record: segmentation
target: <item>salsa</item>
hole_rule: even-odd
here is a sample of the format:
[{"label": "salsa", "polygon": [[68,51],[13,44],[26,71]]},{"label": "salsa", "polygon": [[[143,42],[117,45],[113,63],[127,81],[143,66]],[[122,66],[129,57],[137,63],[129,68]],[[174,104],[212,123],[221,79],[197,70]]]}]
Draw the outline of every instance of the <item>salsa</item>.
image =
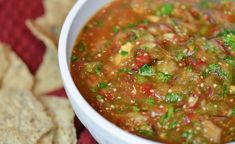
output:
[{"label": "salsa", "polygon": [[121,128],[136,135],[155,141],[173,144],[192,144],[223,143],[235,141],[235,19],[235,2],[231,0],[126,0],[114,0],[98,12],[85,26],[77,39],[72,52],[71,61],[71,73],[76,86],[88,102],[103,116]]}]

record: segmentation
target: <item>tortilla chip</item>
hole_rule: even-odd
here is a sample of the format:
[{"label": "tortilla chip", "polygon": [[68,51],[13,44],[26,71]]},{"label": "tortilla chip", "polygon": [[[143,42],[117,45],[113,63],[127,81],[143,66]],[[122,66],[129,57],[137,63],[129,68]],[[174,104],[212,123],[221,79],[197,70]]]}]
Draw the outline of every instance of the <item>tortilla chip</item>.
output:
[{"label": "tortilla chip", "polygon": [[[6,90],[0,90],[0,136],[5,135],[5,131],[12,130],[17,133],[21,134],[25,139],[27,143],[32,144],[36,144],[36,143],[39,139],[40,138],[52,128],[52,124],[51,120],[46,113],[43,108],[40,102],[38,102],[36,98],[33,96],[31,92],[26,91],[9,89],[4,89]],[[2,143],[1,140],[0,143]]]},{"label": "tortilla chip", "polygon": [[31,73],[26,65],[14,52],[9,49],[8,53],[9,59],[9,66],[6,72],[5,71],[5,76],[3,77],[2,84],[2,88],[11,88],[25,90],[31,90],[33,86],[34,80],[34,79]]},{"label": "tortilla chip", "polygon": [[54,130],[52,129],[51,131],[47,133],[43,136],[41,137],[37,144],[53,144],[54,134]]},{"label": "tortilla chip", "polygon": [[0,69],[0,82],[2,80],[3,76],[4,76],[9,64],[7,53],[7,51],[9,48],[9,46],[5,44],[0,42],[0,60],[1,64]]},{"label": "tortilla chip", "polygon": [[34,89],[34,93],[37,95],[45,94],[52,91],[57,89],[63,87],[63,84],[61,78],[58,61],[57,50],[51,45],[52,46],[47,46],[46,52],[44,55],[43,61],[40,66],[37,72],[36,73],[36,81]]},{"label": "tortilla chip", "polygon": [[76,1],[77,0],[44,0],[43,3],[45,10],[45,14],[35,20],[28,20],[27,19],[26,24],[33,34],[45,43],[48,43],[48,40],[52,41],[55,45],[57,45],[61,29],[65,19],[69,11],[72,7]]},{"label": "tortilla chip", "polygon": [[6,130],[0,129],[0,134],[1,132],[0,139],[0,143],[3,144],[28,144],[27,141],[26,141],[24,136],[16,130],[14,129],[8,129]]},{"label": "tortilla chip", "polygon": [[74,125],[74,113],[68,100],[64,98],[48,96],[44,96],[46,97],[41,97],[42,102],[46,108],[49,114],[54,122],[56,126],[54,141],[54,143],[59,144],[76,144],[76,133]]}]

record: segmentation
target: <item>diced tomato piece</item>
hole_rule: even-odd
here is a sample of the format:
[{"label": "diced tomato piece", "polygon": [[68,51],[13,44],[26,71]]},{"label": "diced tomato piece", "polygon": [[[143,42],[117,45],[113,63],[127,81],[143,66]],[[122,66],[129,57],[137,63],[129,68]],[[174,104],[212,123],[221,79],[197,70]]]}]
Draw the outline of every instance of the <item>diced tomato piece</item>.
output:
[{"label": "diced tomato piece", "polygon": [[104,96],[107,100],[113,100],[114,98],[112,94],[106,90],[105,89],[101,89],[103,90],[100,90],[100,95]]},{"label": "diced tomato piece", "polygon": [[150,91],[154,88],[153,87],[151,84],[142,84],[140,87],[141,92],[143,92],[145,94],[149,95],[149,96],[153,94],[155,92]]},{"label": "diced tomato piece", "polygon": [[133,68],[137,68],[137,69],[144,65],[145,64],[149,64],[151,62],[151,58],[149,54],[145,52],[141,52],[143,51],[139,52],[140,54],[136,56],[135,67]]},{"label": "diced tomato piece", "polygon": [[87,80],[87,84],[90,86],[96,86],[98,83],[98,79],[96,75],[90,75],[88,79]]},{"label": "diced tomato piece", "polygon": [[139,24],[137,27],[140,29],[147,29],[148,27],[144,24]]},{"label": "diced tomato piece", "polygon": [[198,58],[197,59],[193,59],[189,58],[187,61],[187,64],[192,66],[194,70],[200,72],[200,70],[204,67],[202,66],[207,66],[207,63]]},{"label": "diced tomato piece", "polygon": [[78,61],[74,64],[75,66],[78,71],[82,69],[84,67],[84,63],[80,61]]}]

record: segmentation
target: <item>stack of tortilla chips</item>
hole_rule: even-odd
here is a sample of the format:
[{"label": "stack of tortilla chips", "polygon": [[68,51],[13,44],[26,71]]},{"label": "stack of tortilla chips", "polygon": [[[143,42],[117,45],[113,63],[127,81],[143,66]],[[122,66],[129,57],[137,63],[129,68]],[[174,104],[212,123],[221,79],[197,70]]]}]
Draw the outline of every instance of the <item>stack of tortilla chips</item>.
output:
[{"label": "stack of tortilla chips", "polygon": [[74,126],[74,113],[67,99],[55,96],[49,96],[45,94],[63,87],[58,66],[57,49],[59,34],[64,20],[68,12],[76,0],[44,0],[45,14],[37,19],[35,20],[27,20],[26,24],[28,27],[37,38],[43,41],[47,48],[41,64],[35,75],[32,75],[27,66],[11,48],[8,44],[0,43],[0,59],[1,63],[0,68],[0,144],[76,144],[76,134]]}]

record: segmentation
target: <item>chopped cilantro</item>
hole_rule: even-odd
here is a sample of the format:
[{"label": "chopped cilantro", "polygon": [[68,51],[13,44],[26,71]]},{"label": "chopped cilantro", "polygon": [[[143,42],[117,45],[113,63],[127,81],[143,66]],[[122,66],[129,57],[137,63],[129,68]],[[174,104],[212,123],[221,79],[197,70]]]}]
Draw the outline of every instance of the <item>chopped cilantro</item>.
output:
[{"label": "chopped cilantro", "polygon": [[136,106],[134,106],[132,107],[134,112],[139,112],[141,110]]},{"label": "chopped cilantro", "polygon": [[120,53],[120,55],[124,56],[128,56],[128,52],[123,50],[121,50]]},{"label": "chopped cilantro", "polygon": [[73,62],[74,62],[78,60],[78,56],[77,56],[73,54],[72,53],[71,60]]},{"label": "chopped cilantro", "polygon": [[222,78],[227,78],[227,75],[226,74],[219,64],[210,64],[206,70],[205,73],[205,75],[211,74],[215,74]]},{"label": "chopped cilantro", "polygon": [[230,29],[232,30],[228,29],[224,29],[224,30],[220,32],[217,36],[225,36],[231,33],[231,34],[235,35],[235,29]]},{"label": "chopped cilantro", "polygon": [[211,52],[215,52],[219,49],[207,41],[203,44],[204,49]]},{"label": "chopped cilantro", "polygon": [[181,136],[184,138],[187,138],[192,134],[188,131],[184,131],[186,132],[183,132]]},{"label": "chopped cilantro", "polygon": [[160,9],[157,9],[155,14],[158,16],[167,16],[171,15],[174,10],[174,5],[169,3],[165,3],[167,4],[163,4]]},{"label": "chopped cilantro", "polygon": [[83,42],[82,42],[78,45],[78,49],[80,52],[84,52],[86,48],[86,44]]},{"label": "chopped cilantro", "polygon": [[226,96],[228,94],[229,90],[227,85],[225,84],[222,85],[222,90],[221,94],[222,96]]},{"label": "chopped cilantro", "polygon": [[162,72],[158,73],[157,77],[158,75],[157,79],[161,81],[162,82],[168,82],[172,77],[172,75],[165,73]]},{"label": "chopped cilantro", "polygon": [[172,129],[176,127],[178,123],[175,119],[174,121],[169,124],[169,128]]},{"label": "chopped cilantro", "polygon": [[99,95],[97,95],[96,98],[98,102],[104,102],[104,100],[103,96]]},{"label": "chopped cilantro", "polygon": [[153,135],[153,131],[150,126],[146,123],[145,124],[141,126],[138,130],[138,132],[140,135],[147,136],[152,136]]},{"label": "chopped cilantro", "polygon": [[180,52],[177,52],[175,57],[176,61],[180,61],[188,57],[187,56],[183,51],[178,51]]},{"label": "chopped cilantro", "polygon": [[120,71],[118,72],[125,73],[132,73],[132,70],[129,68],[122,68],[118,70]]},{"label": "chopped cilantro", "polygon": [[134,23],[128,23],[127,26],[128,28],[132,28],[136,26],[138,24]]},{"label": "chopped cilantro", "polygon": [[166,121],[173,117],[174,113],[174,109],[171,105],[171,107],[169,107],[168,111],[166,112],[168,113],[166,113],[160,117],[160,124],[163,125],[164,125]]},{"label": "chopped cilantro", "polygon": [[116,35],[119,31],[121,29],[117,26],[116,25],[113,29],[113,31]]},{"label": "chopped cilantro", "polygon": [[154,69],[150,66],[147,64],[143,65],[139,70],[139,74],[143,76],[151,76],[155,75]]},{"label": "chopped cilantro", "polygon": [[97,64],[95,67],[95,73],[98,75],[100,75],[102,71],[102,65],[101,64]]},{"label": "chopped cilantro", "polygon": [[191,65],[187,67],[186,66],[186,70],[191,73],[193,70],[193,69]]},{"label": "chopped cilantro", "polygon": [[228,114],[230,116],[235,116],[235,107],[231,109],[230,110]]},{"label": "chopped cilantro", "polygon": [[91,90],[91,92],[95,93],[96,91],[97,93],[97,87],[92,87]]},{"label": "chopped cilantro", "polygon": [[149,20],[145,19],[143,20],[143,24],[147,24],[145,25],[149,24]]},{"label": "chopped cilantro", "polygon": [[231,47],[231,49],[234,53],[235,51],[235,29],[224,29],[224,30],[220,32],[217,36],[222,37],[222,38],[224,42],[227,46]]},{"label": "chopped cilantro", "polygon": [[154,106],[155,104],[155,100],[152,98],[148,98],[147,100],[146,98],[146,103],[149,105]]},{"label": "chopped cilantro", "polygon": [[202,0],[199,2],[199,6],[203,8],[209,8],[209,1],[207,0]]},{"label": "chopped cilantro", "polygon": [[98,84],[98,88],[103,89],[108,87],[108,84],[104,82],[101,82]]},{"label": "chopped cilantro", "polygon": [[231,56],[226,56],[225,59],[226,63],[230,64],[231,66],[235,67],[235,58]]},{"label": "chopped cilantro", "polygon": [[183,97],[182,95],[174,93],[168,93],[165,97],[165,101],[169,103],[173,103],[181,101]]},{"label": "chopped cilantro", "polygon": [[224,36],[223,35],[223,39],[226,45],[232,48],[231,49],[234,53],[235,51],[235,34],[230,33],[228,34]]}]

